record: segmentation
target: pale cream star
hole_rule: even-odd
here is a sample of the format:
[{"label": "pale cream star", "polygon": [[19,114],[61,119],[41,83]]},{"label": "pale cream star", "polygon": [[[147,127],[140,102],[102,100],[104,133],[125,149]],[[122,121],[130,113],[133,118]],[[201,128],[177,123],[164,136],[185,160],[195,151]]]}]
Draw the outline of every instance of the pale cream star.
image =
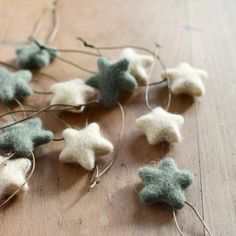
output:
[{"label": "pale cream star", "polygon": [[129,69],[131,74],[136,78],[137,82],[141,85],[145,85],[147,84],[149,79],[147,70],[150,69],[154,60],[153,56],[148,55],[144,55],[138,54],[131,48],[125,48],[121,53],[120,58],[125,58],[130,62]]},{"label": "pale cream star", "polygon": [[173,114],[166,111],[160,107],[158,107],[154,109],[149,113],[143,116],[142,116],[136,120],[136,125],[146,134],[148,142],[152,145],[165,141],[169,142],[170,143],[177,143],[181,141],[180,124],[181,126],[184,122],[184,118],[180,115]]},{"label": "pale cream star", "polygon": [[178,67],[174,68],[167,69],[166,72],[162,72],[161,76],[165,79],[168,77],[170,81],[170,84],[171,92],[176,95],[181,94],[188,94],[194,96],[202,96],[205,92],[205,87],[204,83],[208,76],[207,72],[203,70],[199,69],[193,67],[187,63],[181,63]]},{"label": "pale cream star", "polygon": [[113,151],[113,147],[112,143],[103,137],[101,133],[99,125],[96,123],[91,123],[86,127],[80,130],[69,128],[64,130],[63,135],[65,142],[64,148],[60,154],[59,159],[63,162],[74,163],[78,163],[83,167],[88,170],[92,170],[95,165],[95,156],[102,156],[107,154]]},{"label": "pale cream star", "polygon": [[[1,196],[6,195],[10,195],[12,194],[26,182],[26,175],[30,169],[31,167],[31,161],[26,158],[17,158],[19,159],[9,160],[0,165],[0,194]],[[26,183],[22,188],[23,192],[24,191],[28,190],[28,183]],[[0,156],[0,163],[1,163],[6,159],[2,156]]]},{"label": "pale cream star", "polygon": [[[77,106],[78,105],[84,104],[93,100],[96,99],[98,94],[96,90],[92,87],[84,83],[84,81],[80,79],[75,79],[69,81],[58,83],[52,85],[51,90],[54,94],[54,96],[51,101],[50,105],[57,104],[61,104]],[[84,107],[79,108],[81,109],[72,109],[67,111],[70,111],[76,113],[82,112],[84,108]]]}]

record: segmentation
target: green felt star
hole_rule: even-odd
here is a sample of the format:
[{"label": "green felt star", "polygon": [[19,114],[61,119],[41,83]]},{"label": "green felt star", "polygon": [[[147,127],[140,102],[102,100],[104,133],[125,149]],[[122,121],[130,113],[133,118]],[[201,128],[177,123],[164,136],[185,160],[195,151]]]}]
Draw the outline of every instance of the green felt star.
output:
[{"label": "green felt star", "polygon": [[51,131],[43,130],[42,127],[42,123],[40,119],[41,118],[35,118],[22,123],[21,123],[5,128],[0,136],[0,148],[11,152],[14,152],[19,155],[24,156],[26,157],[30,155],[34,148],[42,144],[44,144],[50,142],[53,138],[53,134]]},{"label": "green felt star", "polygon": [[135,79],[128,71],[129,63],[127,59],[122,59],[116,62],[117,63],[112,63],[102,56],[101,58],[99,58],[97,63],[98,65],[98,70],[99,70],[98,74],[93,77],[89,78],[86,82],[87,84],[100,90],[102,97],[102,101],[104,105],[104,106],[109,107],[113,106],[116,102],[121,91],[131,91],[137,88],[137,83]]},{"label": "green felt star", "polygon": [[170,158],[165,158],[161,163],[159,167],[144,167],[139,170],[139,177],[143,180],[144,186],[140,193],[140,197],[142,202],[147,203],[151,203],[162,202],[166,203],[173,208],[180,209],[184,206],[186,200],[183,189],[184,190],[189,187],[193,180],[193,174],[185,170],[179,170],[174,160]]},{"label": "green felt star", "polygon": [[57,50],[55,49],[45,48],[34,42],[31,43],[17,48],[16,50],[17,58],[16,62],[18,67],[22,69],[40,69],[45,67],[49,65],[49,63],[53,61],[57,54]]},{"label": "green felt star", "polygon": [[6,103],[11,102],[15,98],[20,100],[21,99],[32,94],[32,90],[28,82],[31,80],[32,76],[31,72],[26,70],[21,70],[17,72],[13,73],[5,69],[1,68],[0,71],[0,100],[2,103]]}]

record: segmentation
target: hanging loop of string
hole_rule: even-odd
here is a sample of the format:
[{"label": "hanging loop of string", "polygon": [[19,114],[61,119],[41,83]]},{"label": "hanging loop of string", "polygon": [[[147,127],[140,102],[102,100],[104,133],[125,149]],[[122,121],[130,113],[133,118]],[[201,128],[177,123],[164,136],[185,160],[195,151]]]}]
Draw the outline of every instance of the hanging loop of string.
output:
[{"label": "hanging loop of string", "polygon": [[[150,112],[151,110],[152,112],[152,108],[149,103],[149,83],[146,84],[145,97],[146,106]],[[148,76],[148,79],[151,79],[152,73],[154,69],[156,62],[156,61],[155,59],[152,63]],[[157,49],[156,47],[154,56],[156,56],[158,51],[158,47]]]},{"label": "hanging loop of string", "polygon": [[53,22],[51,30],[48,33],[45,39],[45,43],[53,41],[59,29],[59,15],[57,9],[58,4],[59,0],[54,0],[51,6],[44,9],[41,15],[36,21],[29,37],[35,37],[41,28],[42,26],[43,21],[48,13],[51,13],[52,15],[52,20]]},{"label": "hanging loop of string", "polygon": [[92,183],[89,187],[89,191],[92,191],[99,182],[100,184],[100,177],[102,176],[111,168],[115,161],[119,153],[120,148],[123,134],[125,121],[125,117],[124,110],[122,106],[118,101],[117,104],[119,106],[121,114],[121,126],[119,135],[115,150],[113,156],[113,157],[110,163],[103,171],[99,173],[99,170],[97,164],[96,167],[96,173],[94,178],[93,179]]}]

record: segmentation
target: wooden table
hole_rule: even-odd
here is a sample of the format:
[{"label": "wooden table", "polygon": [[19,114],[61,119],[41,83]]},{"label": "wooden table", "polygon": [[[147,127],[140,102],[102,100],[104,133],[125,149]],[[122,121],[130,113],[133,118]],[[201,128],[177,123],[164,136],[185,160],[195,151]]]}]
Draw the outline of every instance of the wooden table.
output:
[{"label": "wooden table", "polygon": [[[107,46],[128,44],[139,45],[152,49],[154,40],[162,45],[161,56],[167,67],[172,67],[183,61],[189,62],[194,66],[207,70],[209,74],[206,95],[198,99],[192,99],[187,96],[174,97],[170,111],[182,114],[186,120],[182,130],[183,140],[180,144],[171,146],[169,149],[157,146],[150,146],[141,132],[135,127],[134,122],[136,118],[148,112],[145,106],[145,88],[140,88],[129,97],[121,100],[125,110],[125,130],[118,158],[111,170],[103,177],[101,183],[91,192],[87,191],[93,174],[76,165],[67,165],[59,162],[58,157],[64,142],[52,142],[37,149],[35,153],[37,159],[35,172],[29,183],[30,190],[17,198],[0,211],[0,235],[145,235],[178,235],[174,222],[171,209],[161,204],[154,206],[141,205],[138,195],[141,185],[137,172],[140,167],[153,162],[157,162],[165,156],[172,156],[181,168],[188,169],[194,173],[196,179],[186,193],[187,198],[199,211],[215,235],[236,235],[235,220],[236,198],[235,194],[236,180],[236,147],[235,143],[236,125],[236,109],[234,104],[236,91],[236,39],[235,14],[236,2],[232,0],[170,0],[166,1],[156,0],[137,1],[131,0],[96,1],[88,0],[68,0],[59,2],[60,29],[53,44],[59,48],[78,49],[84,46],[75,39],[77,35],[98,46]],[[45,0],[38,1],[18,0],[0,1],[0,61],[9,61],[15,58],[14,47],[25,42],[36,20],[44,8],[51,3]],[[120,112],[117,106],[110,110],[97,106],[89,120],[99,122],[105,135],[115,144],[119,133],[120,125]],[[60,81],[68,80],[79,77],[85,79],[90,75],[70,65],[57,61],[42,71],[55,77]],[[204,235],[204,229],[190,208],[186,207],[177,214],[178,221],[185,235]],[[152,106],[165,105],[167,98],[167,88],[165,83],[150,88],[150,102]],[[96,58],[79,54],[62,53],[61,56],[92,70],[96,70]],[[43,113],[42,117],[45,127],[52,130],[59,138],[64,127],[51,116]],[[62,118],[75,127],[80,128],[84,126],[88,112],[83,114],[62,114]],[[36,76],[31,85],[38,90],[48,91],[53,81],[41,76]],[[35,95],[23,103],[43,107],[50,101],[50,96]],[[36,38],[42,39],[47,33],[51,23],[49,15]],[[159,81],[161,68],[158,64],[153,72],[152,81]],[[100,158],[99,164],[105,167],[111,159],[112,155]],[[118,55],[118,51],[103,52],[104,54],[114,58]]]}]

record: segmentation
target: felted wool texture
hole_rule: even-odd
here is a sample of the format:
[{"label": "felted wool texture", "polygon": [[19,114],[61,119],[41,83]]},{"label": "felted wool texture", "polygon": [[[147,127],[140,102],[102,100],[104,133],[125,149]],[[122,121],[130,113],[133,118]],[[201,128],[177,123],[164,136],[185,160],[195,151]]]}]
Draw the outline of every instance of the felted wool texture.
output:
[{"label": "felted wool texture", "polygon": [[29,120],[25,122],[19,123],[9,127],[5,128],[0,136],[0,149],[3,149],[19,155],[23,157],[27,157],[30,156],[35,147],[50,142],[53,138],[53,134],[51,131],[43,130],[42,127],[42,123],[40,119],[41,118],[35,118]]},{"label": "felted wool texture", "polygon": [[120,58],[126,58],[129,62],[129,69],[130,73],[134,76],[137,81],[139,85],[145,85],[147,84],[149,79],[148,76],[148,72],[147,72],[151,67],[154,62],[154,57],[152,56],[139,54],[135,52],[132,48],[125,48],[121,53]]},{"label": "felted wool texture", "polygon": [[204,83],[208,77],[208,75],[206,71],[200,69],[194,68],[190,65],[187,63],[181,63],[178,67],[174,68],[167,69],[166,72],[162,72],[161,76],[165,79],[168,77],[170,82],[170,88],[172,93],[176,95],[183,94],[188,94],[192,96],[201,96],[205,94],[205,87]]},{"label": "felted wool texture", "polygon": [[[7,160],[0,168],[0,198],[4,197],[6,195],[10,195],[12,194],[20,187],[26,182],[26,175],[30,169],[31,167],[31,161],[25,158],[19,158],[17,159],[11,160]],[[26,183],[22,188],[23,192],[24,191],[28,190],[28,183]],[[0,163],[4,162],[4,157],[0,155]]]},{"label": "felted wool texture", "polygon": [[59,158],[61,162],[73,163],[77,163],[83,167],[88,170],[92,170],[95,165],[95,156],[101,156],[106,155],[113,151],[113,147],[112,143],[102,136],[99,125],[96,123],[91,123],[86,127],[80,130],[70,128],[63,130],[63,135],[65,142],[64,148],[60,154]]},{"label": "felted wool texture", "polygon": [[97,60],[98,66],[98,70],[99,70],[98,74],[93,77],[90,78],[85,82],[89,85],[100,90],[102,98],[102,101],[105,107],[112,107],[116,103],[118,98],[121,91],[132,91],[137,88],[137,83],[134,77],[130,74],[128,70],[129,68],[129,63],[127,59],[122,59],[114,63],[112,63],[105,58],[103,57],[102,57]]},{"label": "felted wool texture", "polygon": [[49,65],[54,59],[58,53],[57,49],[42,48],[34,42],[27,45],[22,46],[17,48],[16,51],[17,58],[16,62],[18,67],[22,69],[40,69],[45,67]]},{"label": "felted wool texture", "polygon": [[0,101],[5,104],[10,102],[16,99],[20,100],[25,97],[28,96],[32,95],[32,90],[28,82],[31,81],[32,77],[32,73],[29,71],[25,70],[21,70],[14,73],[2,68],[0,68]]},{"label": "felted wool texture", "polygon": [[176,209],[180,209],[184,207],[186,199],[184,194],[184,190],[188,188],[191,184],[193,180],[193,175],[191,172],[184,170],[180,170],[177,166],[175,162],[172,158],[167,158],[160,162],[160,167],[144,167],[139,169],[139,175],[143,182],[144,186],[140,193],[140,198],[143,203],[150,203],[150,204],[159,202],[163,202],[167,204],[171,207]]},{"label": "felted wool texture", "polygon": [[142,130],[146,135],[149,144],[153,145],[162,142],[166,141],[170,143],[176,143],[180,142],[182,138],[181,135],[180,130],[180,126],[184,124],[184,118],[180,115],[173,114],[166,111],[162,108],[158,107],[154,109],[149,113],[143,116],[142,116],[136,120],[136,126]]},{"label": "felted wool texture", "polygon": [[[84,83],[84,81],[80,79],[75,79],[65,82],[57,83],[53,85],[52,84],[51,90],[54,94],[54,95],[50,103],[51,105],[56,104],[61,104],[77,106],[78,105],[84,104],[93,100],[96,99],[96,98],[98,94],[96,90],[92,87]],[[82,107],[79,109],[68,110],[68,111],[78,113],[84,110],[84,107]]]}]

